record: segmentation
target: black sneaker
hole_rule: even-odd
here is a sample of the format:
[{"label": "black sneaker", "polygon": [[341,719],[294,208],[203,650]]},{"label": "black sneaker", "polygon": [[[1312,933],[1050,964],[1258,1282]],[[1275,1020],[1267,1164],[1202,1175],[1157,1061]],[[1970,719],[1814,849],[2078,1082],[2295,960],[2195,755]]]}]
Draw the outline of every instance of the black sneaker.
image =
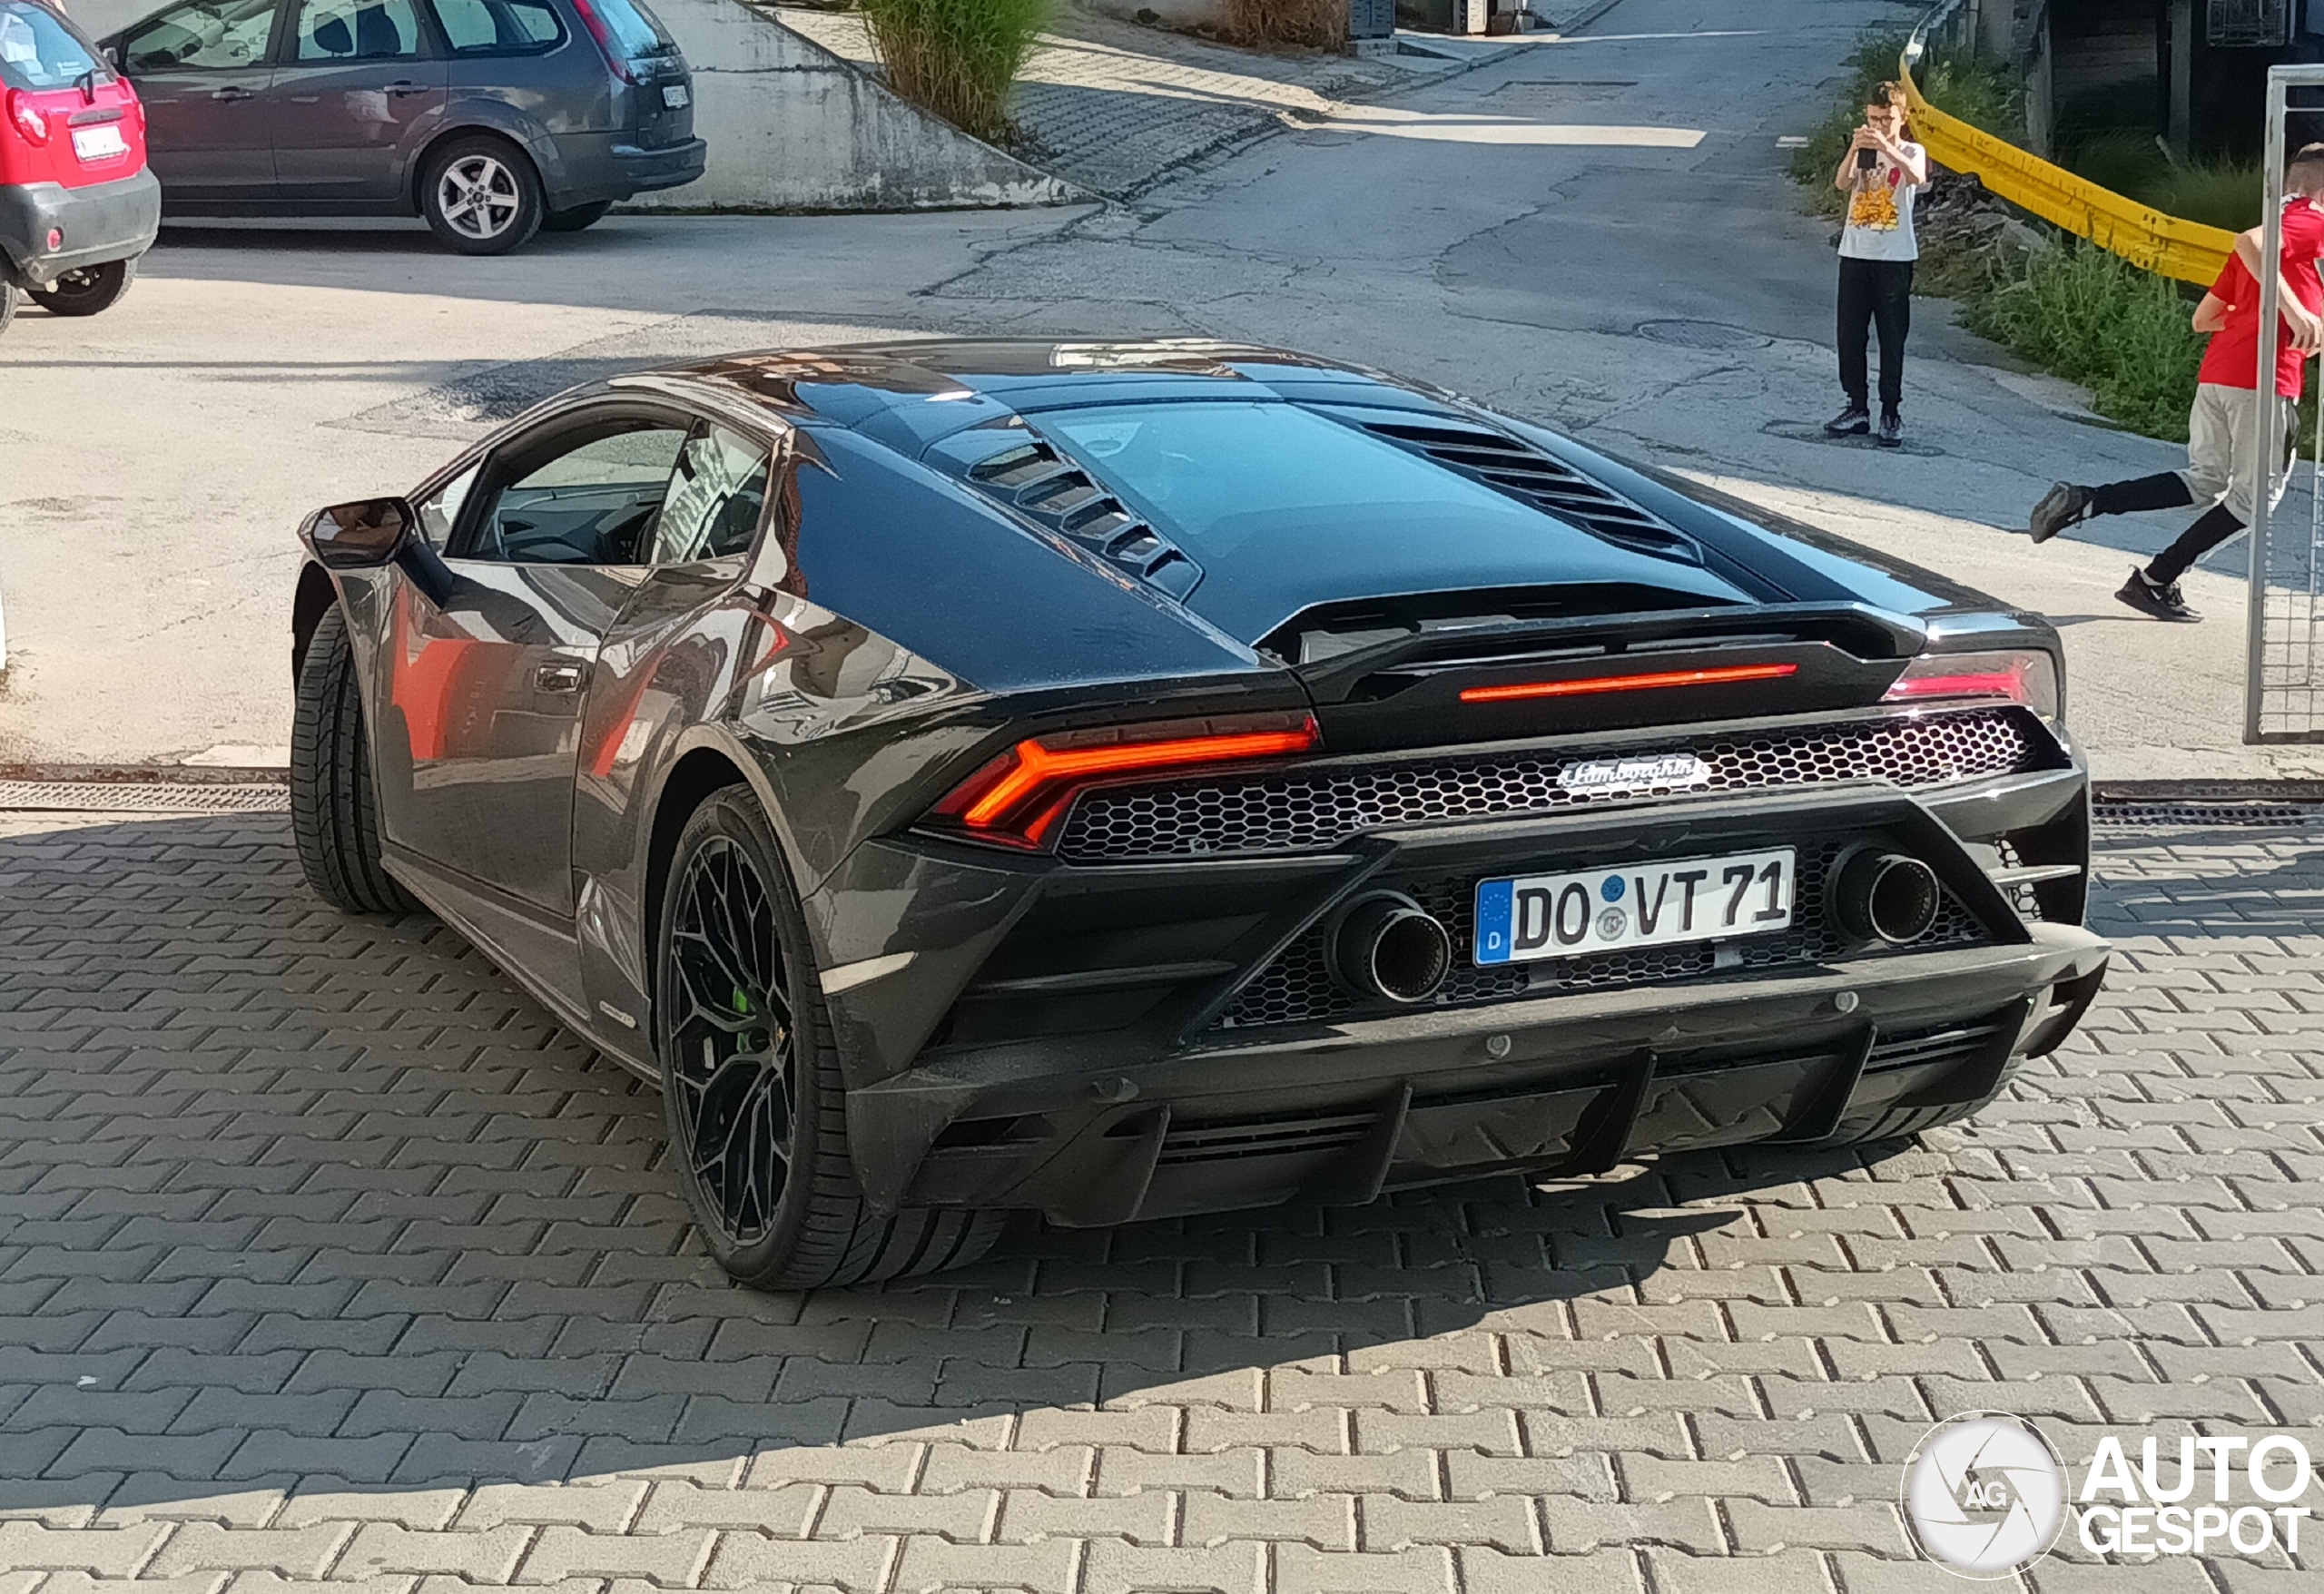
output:
[{"label": "black sneaker", "polygon": [[1825,424],[1824,429],[1828,437],[1863,436],[1870,432],[1871,419],[1868,409],[1864,406],[1853,404]]},{"label": "black sneaker", "polygon": [[2049,540],[2063,528],[2080,524],[2088,518],[2095,495],[2092,488],[2059,481],[2035,506],[2029,517],[2029,531],[2032,541],[2037,544]]},{"label": "black sneaker", "polygon": [[1884,408],[1880,417],[1876,440],[1879,447],[1891,448],[1901,448],[1903,441],[1903,427],[1899,412],[1893,408]]},{"label": "black sneaker", "polygon": [[2187,604],[2177,581],[2162,586],[2148,579],[2143,571],[2134,568],[2126,583],[2115,595],[2129,606],[2157,619],[2179,622],[2197,622],[2202,616]]}]

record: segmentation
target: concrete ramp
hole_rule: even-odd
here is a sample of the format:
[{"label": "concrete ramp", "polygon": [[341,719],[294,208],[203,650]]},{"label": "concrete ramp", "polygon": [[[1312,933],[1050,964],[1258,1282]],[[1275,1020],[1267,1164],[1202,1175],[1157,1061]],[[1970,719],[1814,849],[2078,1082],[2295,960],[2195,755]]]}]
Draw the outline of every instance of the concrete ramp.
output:
[{"label": "concrete ramp", "polygon": [[627,208],[694,211],[884,211],[1028,206],[1069,202],[1086,197],[1070,185],[900,99],[875,76],[739,0],[654,0],[655,9],[682,47],[694,73],[695,131],[709,144],[705,175],[688,186],[635,197]]}]

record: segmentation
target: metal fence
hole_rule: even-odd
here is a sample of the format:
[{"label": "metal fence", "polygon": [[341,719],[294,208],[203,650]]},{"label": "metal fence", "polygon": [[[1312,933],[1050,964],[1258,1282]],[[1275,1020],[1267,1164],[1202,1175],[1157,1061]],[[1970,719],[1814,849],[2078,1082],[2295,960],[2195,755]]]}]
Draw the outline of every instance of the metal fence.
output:
[{"label": "metal fence", "polygon": [[[2245,736],[2246,743],[2324,743],[2324,423],[2309,448],[2295,451],[2289,472],[2307,492],[2279,499],[2270,490],[2255,491],[2250,545],[2249,636]],[[2283,439],[2290,429],[2290,401],[2277,395],[2273,369],[2280,302],[2288,99],[2294,87],[2324,85],[2324,65],[2294,65],[2270,69],[2266,103],[2260,315],[2263,330],[2252,399],[2257,418],[2246,467],[2254,484],[2272,480],[2283,466]]]}]

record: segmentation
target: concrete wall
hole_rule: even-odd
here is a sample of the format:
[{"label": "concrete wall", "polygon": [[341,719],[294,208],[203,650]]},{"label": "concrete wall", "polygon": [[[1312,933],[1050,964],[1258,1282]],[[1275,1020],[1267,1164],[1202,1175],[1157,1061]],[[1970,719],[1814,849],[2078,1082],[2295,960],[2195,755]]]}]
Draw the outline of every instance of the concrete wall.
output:
[{"label": "concrete wall", "polygon": [[[960,207],[997,208],[1068,202],[1085,197],[1069,185],[896,98],[873,76],[736,0],[652,0],[694,71],[695,131],[709,145],[705,176],[686,187],[638,196],[631,204],[640,209],[889,211]],[[66,0],[72,15],[94,36],[103,36],[162,8],[162,0]]]},{"label": "concrete wall", "polygon": [[1226,19],[1226,0],[1084,0],[1090,10],[1132,22],[1143,20],[1137,15],[1141,10],[1150,12],[1159,18],[1159,25],[1177,28],[1223,25]]},{"label": "concrete wall", "polygon": [[1082,197],[1068,184],[898,99],[872,75],[736,0],[654,0],[655,7],[694,69],[695,131],[710,146],[705,175],[687,187],[637,197],[638,208],[874,210],[1018,206],[1065,202]]}]

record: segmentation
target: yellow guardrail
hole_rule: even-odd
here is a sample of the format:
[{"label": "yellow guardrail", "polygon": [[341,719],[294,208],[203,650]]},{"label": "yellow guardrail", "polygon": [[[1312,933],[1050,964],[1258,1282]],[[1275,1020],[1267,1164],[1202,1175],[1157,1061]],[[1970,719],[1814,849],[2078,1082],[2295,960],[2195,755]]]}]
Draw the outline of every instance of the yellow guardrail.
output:
[{"label": "yellow guardrail", "polygon": [[2208,288],[2215,280],[2233,246],[2234,235],[2225,230],[2171,216],[2106,190],[1940,110],[1924,97],[1909,69],[1918,52],[1908,46],[1897,75],[1909,98],[1914,135],[1935,161],[1954,171],[1976,175],[1994,193],[2145,270]]}]

